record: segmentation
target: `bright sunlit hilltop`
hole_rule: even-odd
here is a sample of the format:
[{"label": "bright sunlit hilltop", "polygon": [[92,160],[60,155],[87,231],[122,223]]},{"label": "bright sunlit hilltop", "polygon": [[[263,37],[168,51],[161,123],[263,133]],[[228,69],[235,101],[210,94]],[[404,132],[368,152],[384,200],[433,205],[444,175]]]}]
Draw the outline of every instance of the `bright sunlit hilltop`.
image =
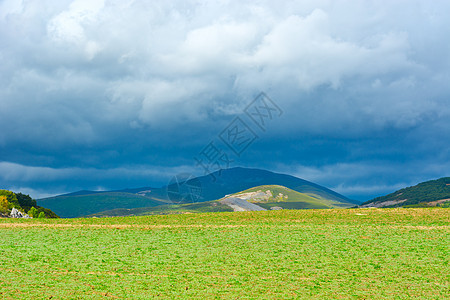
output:
[{"label": "bright sunlit hilltop", "polygon": [[337,208],[348,208],[355,205],[352,202],[339,199],[340,201],[334,198],[327,198],[326,196],[322,196],[318,193],[311,192],[307,193],[301,193],[279,185],[266,185],[262,186],[259,186],[231,195],[243,199],[269,209],[276,207],[276,208],[297,209],[310,209],[314,208],[318,209]]}]

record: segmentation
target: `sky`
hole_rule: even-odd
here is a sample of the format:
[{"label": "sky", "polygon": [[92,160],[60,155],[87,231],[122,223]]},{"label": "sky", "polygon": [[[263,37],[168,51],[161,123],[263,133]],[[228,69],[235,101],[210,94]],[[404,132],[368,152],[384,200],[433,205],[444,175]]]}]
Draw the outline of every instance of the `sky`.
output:
[{"label": "sky", "polygon": [[350,198],[363,201],[424,181],[450,175],[450,1],[203,1],[64,0],[40,1],[0,0],[0,188],[26,193],[37,198],[85,189],[104,190],[146,186],[157,187],[167,184],[172,177],[181,173],[201,175],[219,168],[239,166],[257,168],[293,175],[328,187]]}]

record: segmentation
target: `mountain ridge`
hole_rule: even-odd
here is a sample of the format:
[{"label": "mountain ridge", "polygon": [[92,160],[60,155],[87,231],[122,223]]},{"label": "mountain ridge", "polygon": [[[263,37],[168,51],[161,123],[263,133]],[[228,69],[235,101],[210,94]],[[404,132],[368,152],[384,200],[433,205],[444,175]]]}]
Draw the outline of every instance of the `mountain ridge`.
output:
[{"label": "mountain ridge", "polygon": [[145,207],[130,209],[117,209],[105,211],[90,215],[89,217],[137,216],[164,214],[176,214],[191,213],[214,212],[241,211],[270,210],[291,209],[321,209],[348,208],[352,205],[327,199],[320,198],[319,196],[313,197],[290,189],[283,186],[275,185],[256,186],[255,187],[229,195],[217,200],[193,203],[174,205],[164,205],[153,207]]},{"label": "mountain ridge", "polygon": [[[285,174],[276,173],[260,169],[236,167],[228,169],[224,169],[207,175],[196,177],[190,177],[186,180],[173,182],[160,188],[143,187],[109,191],[96,191],[89,194],[89,191],[82,191],[36,200],[45,205],[64,217],[77,217],[85,215],[91,215],[102,211],[118,209],[128,209],[142,207],[152,207],[160,205],[195,202],[205,202],[220,199],[227,195],[242,191],[256,186],[267,185],[281,185],[298,192],[347,204],[353,204],[360,203],[349,199],[327,188],[300,178]],[[198,193],[196,199],[176,199],[170,196],[170,192],[177,192],[186,186],[196,188]]]},{"label": "mountain ridge", "polygon": [[[225,169],[206,175],[194,178],[199,180],[203,186],[206,185],[212,185],[214,188],[205,193],[205,198],[209,200],[219,199],[225,195],[234,193],[248,189],[256,186],[267,185],[280,185],[302,193],[311,193],[313,192],[321,195],[325,195],[332,198],[343,202],[347,202],[359,205],[360,201],[352,200],[336,192],[312,182],[290,175],[268,171],[262,169],[238,167],[233,168]],[[227,188],[231,185],[228,183],[237,181],[238,179],[240,183],[236,185],[240,187]]]},{"label": "mountain ridge", "polygon": [[437,206],[439,203],[450,202],[450,177],[443,177],[438,179],[422,182],[410,187],[403,188],[387,195],[375,198],[365,202],[360,205],[361,208],[370,207],[418,207]]}]

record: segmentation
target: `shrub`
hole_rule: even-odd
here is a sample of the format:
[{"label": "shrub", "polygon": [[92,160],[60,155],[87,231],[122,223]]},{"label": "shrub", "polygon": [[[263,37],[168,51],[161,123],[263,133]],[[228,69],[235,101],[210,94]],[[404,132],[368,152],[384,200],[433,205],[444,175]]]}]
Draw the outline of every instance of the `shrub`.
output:
[{"label": "shrub", "polygon": [[32,208],[28,211],[28,215],[33,218],[37,217],[38,215],[37,209],[34,207],[30,207]]}]

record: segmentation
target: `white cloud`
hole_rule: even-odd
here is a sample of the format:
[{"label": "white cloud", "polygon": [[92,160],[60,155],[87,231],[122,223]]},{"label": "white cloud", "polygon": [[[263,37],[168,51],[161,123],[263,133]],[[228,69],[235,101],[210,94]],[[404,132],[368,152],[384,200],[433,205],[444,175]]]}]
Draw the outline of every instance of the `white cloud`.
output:
[{"label": "white cloud", "polygon": [[[379,82],[375,89],[388,91],[387,100],[378,99],[368,106],[364,99],[359,99],[349,107],[356,112],[334,117],[350,123],[355,114],[366,113],[367,122],[392,122],[403,106],[410,104],[411,99],[396,99],[393,106],[385,105],[398,95],[388,90],[423,89],[416,82],[423,82],[427,61],[421,61],[412,50],[425,41],[415,35],[420,26],[414,18],[409,19],[394,11],[399,5],[375,5],[346,7],[346,2],[335,4],[329,2],[294,4],[286,2],[253,4],[229,1],[217,4],[190,2],[169,3],[162,0],[146,4],[132,1],[122,2],[86,1],[77,0],[54,8],[48,3],[43,3],[49,12],[47,20],[41,18],[39,8],[25,4],[7,10],[18,15],[26,11],[29,26],[22,28],[18,37],[23,38],[35,33],[32,24],[37,28],[45,24],[45,35],[40,37],[41,41],[24,52],[16,52],[12,43],[8,43],[11,51],[3,55],[3,60],[9,60],[8,55],[28,55],[34,52],[39,59],[32,65],[27,65],[28,58],[20,65],[13,66],[12,74],[31,70],[38,76],[55,78],[45,83],[37,83],[33,80],[27,81],[28,86],[38,84],[39,101],[45,101],[47,91],[61,91],[65,88],[57,74],[63,72],[87,79],[82,85],[72,86],[72,90],[89,88],[95,81],[97,92],[114,90],[114,101],[103,101],[98,109],[120,112],[120,117],[134,123],[138,117],[144,123],[164,125],[173,106],[178,104],[177,119],[198,122],[206,117],[202,112],[214,106],[211,101],[229,94],[218,113],[236,105],[236,95],[250,95],[269,88],[281,103],[299,102],[291,96],[326,85],[339,90],[357,77],[361,86],[373,86],[373,82]],[[22,89],[9,97],[26,96],[29,103],[37,101],[36,94],[23,94],[27,91]],[[329,127],[327,120],[318,119],[318,127]],[[433,11],[433,20],[441,20],[445,15]],[[379,112],[381,107],[387,118],[378,118],[373,111]],[[420,113],[413,110],[409,113],[414,120]],[[399,120],[399,126],[408,126],[408,120]],[[411,11],[415,18],[421,15],[421,11]],[[17,25],[4,21],[13,31]],[[365,90],[365,97],[371,97],[371,90]],[[309,103],[307,109],[318,104]],[[123,101],[131,105],[124,108]],[[439,110],[439,106],[427,109]],[[11,87],[18,83],[10,81]]]},{"label": "white cloud", "polygon": [[16,14],[20,14],[23,13],[23,0],[6,0],[1,2],[0,3],[0,19],[2,19],[8,16]]},{"label": "white cloud", "polygon": [[58,40],[72,42],[76,44],[85,40],[86,38],[83,26],[90,23],[97,21],[98,15],[104,6],[104,0],[99,0],[95,1],[77,0],[71,3],[68,9],[60,13],[51,19],[48,23],[47,30],[51,38]]}]

